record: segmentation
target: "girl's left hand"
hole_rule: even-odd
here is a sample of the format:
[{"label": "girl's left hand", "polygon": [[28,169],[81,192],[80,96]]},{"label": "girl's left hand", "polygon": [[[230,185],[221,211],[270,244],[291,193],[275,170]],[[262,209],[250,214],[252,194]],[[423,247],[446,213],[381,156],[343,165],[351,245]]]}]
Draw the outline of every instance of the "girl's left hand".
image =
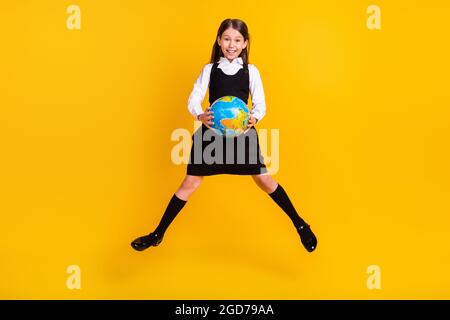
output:
[{"label": "girl's left hand", "polygon": [[252,115],[249,119],[247,126],[247,128],[251,128],[253,126],[257,123],[257,119],[254,117]]}]

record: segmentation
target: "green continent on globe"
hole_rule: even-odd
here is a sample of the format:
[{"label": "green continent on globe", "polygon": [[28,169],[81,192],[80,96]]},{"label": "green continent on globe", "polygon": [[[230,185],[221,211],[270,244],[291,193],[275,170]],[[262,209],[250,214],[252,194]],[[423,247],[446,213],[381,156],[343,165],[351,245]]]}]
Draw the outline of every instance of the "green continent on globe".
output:
[{"label": "green continent on globe", "polygon": [[243,127],[245,123],[246,114],[244,110],[240,109],[238,109],[238,114],[236,117],[229,119],[231,118],[226,118],[221,120],[221,124],[225,127],[229,129],[238,130],[243,130]]}]

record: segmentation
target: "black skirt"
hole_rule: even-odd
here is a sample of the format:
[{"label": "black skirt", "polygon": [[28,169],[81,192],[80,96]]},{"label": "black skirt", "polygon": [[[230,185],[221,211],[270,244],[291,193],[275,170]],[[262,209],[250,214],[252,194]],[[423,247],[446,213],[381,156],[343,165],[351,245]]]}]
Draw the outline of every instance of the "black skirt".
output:
[{"label": "black skirt", "polygon": [[264,163],[264,159],[260,151],[259,140],[256,129],[252,127],[244,133],[237,137],[226,137],[218,135],[212,130],[203,125],[192,135],[192,144],[189,163],[187,167],[187,174],[195,176],[207,176],[219,174],[250,175],[258,175],[268,172]]}]

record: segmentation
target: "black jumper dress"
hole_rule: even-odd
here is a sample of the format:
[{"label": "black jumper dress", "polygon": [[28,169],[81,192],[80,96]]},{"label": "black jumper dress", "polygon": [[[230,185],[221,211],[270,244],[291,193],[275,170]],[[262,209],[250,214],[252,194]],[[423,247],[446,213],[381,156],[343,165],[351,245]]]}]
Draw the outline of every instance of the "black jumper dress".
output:
[{"label": "black jumper dress", "polygon": [[[256,129],[252,127],[244,133],[237,137],[231,137],[220,136],[203,124],[192,136],[192,144],[189,162],[187,169],[187,174],[195,176],[207,176],[219,174],[250,175],[259,175],[267,172],[263,157],[260,151],[259,141]],[[230,95],[238,97],[248,105],[249,89],[249,76],[248,65],[244,64],[242,68],[234,75],[226,75],[218,66],[218,61],[212,65],[209,86],[209,101],[210,105],[219,98]]]}]

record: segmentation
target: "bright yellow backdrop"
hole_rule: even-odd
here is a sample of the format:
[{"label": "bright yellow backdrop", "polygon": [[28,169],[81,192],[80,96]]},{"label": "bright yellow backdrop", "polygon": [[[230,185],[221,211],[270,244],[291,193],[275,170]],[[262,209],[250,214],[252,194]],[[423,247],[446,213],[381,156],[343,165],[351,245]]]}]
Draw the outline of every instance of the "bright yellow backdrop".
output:
[{"label": "bright yellow backdrop", "polygon": [[[9,299],[330,299],[450,298],[450,235],[450,149],[448,5],[441,1],[270,1],[252,0],[232,3],[204,1],[21,1],[2,2],[0,13],[2,178],[0,272],[0,298]],[[170,227],[161,246],[140,253],[131,250],[130,241],[154,228],[187,169],[171,162],[170,153],[175,144],[169,137],[176,128],[193,129],[193,120],[187,109],[187,98],[202,67],[207,63],[219,22],[228,17],[246,20],[252,37],[250,59],[260,70],[266,94],[267,114],[258,129],[280,129],[280,170],[274,177],[284,186],[302,216],[306,218],[318,235],[319,247],[312,255],[306,252],[286,215],[248,177],[222,176],[208,177]],[[381,31],[366,28],[367,7],[373,3],[381,7]],[[66,7],[76,3],[81,9],[81,30],[68,30]],[[68,290],[66,267],[77,264],[81,270],[81,290]],[[366,284],[369,265],[379,265],[381,272],[381,289],[369,290]]]}]

